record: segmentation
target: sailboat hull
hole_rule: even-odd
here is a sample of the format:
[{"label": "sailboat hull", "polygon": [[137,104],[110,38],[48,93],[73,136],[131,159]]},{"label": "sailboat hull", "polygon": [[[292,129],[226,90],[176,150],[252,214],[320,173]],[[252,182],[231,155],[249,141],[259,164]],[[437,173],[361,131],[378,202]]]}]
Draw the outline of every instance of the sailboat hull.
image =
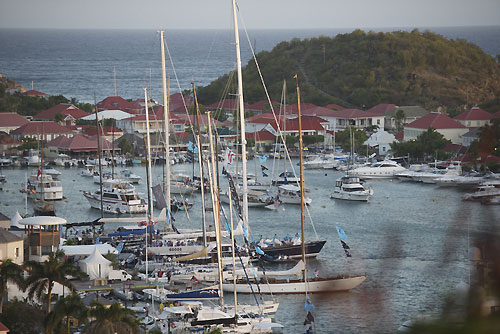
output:
[{"label": "sailboat hull", "polygon": [[259,285],[260,291],[255,282],[243,282],[235,284],[229,282],[223,284],[223,291],[234,292],[235,288],[237,293],[242,293],[249,294],[253,291],[259,291],[264,294],[297,294],[312,293],[335,292],[348,291],[357,287],[366,279],[366,276],[362,275],[358,276],[341,277],[322,279],[313,279],[310,281],[305,282],[301,280],[275,280],[269,279],[268,282],[261,282]]},{"label": "sailboat hull", "polygon": [[[301,258],[302,254],[302,250],[301,243],[297,245],[287,245],[277,246],[262,248],[266,255],[275,258],[279,258],[296,259]],[[305,248],[305,252],[306,256],[312,258],[317,256],[323,247],[327,240],[319,240],[321,241],[306,242]]]}]

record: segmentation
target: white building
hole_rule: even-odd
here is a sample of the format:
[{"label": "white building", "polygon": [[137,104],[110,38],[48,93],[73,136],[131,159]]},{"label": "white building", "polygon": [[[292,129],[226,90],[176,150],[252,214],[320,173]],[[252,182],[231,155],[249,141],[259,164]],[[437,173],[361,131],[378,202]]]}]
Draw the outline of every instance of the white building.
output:
[{"label": "white building", "polygon": [[383,130],[379,129],[379,130],[371,135],[363,144],[373,147],[378,147],[378,152],[379,156],[385,156],[391,149],[391,145],[396,139],[394,135],[387,132]]},{"label": "white building", "polygon": [[445,138],[449,140],[454,144],[462,144],[462,136],[469,131],[465,126],[447,116],[440,113],[432,112],[417,120],[408,124],[404,128],[404,141],[414,140],[421,134],[431,128],[442,134]]}]

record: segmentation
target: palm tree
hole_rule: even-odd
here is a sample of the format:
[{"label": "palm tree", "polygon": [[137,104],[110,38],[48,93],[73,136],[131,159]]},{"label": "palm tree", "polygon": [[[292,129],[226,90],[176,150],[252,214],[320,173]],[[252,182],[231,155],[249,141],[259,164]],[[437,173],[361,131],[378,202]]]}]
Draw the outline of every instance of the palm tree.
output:
[{"label": "palm tree", "polygon": [[89,310],[89,316],[95,319],[88,324],[83,331],[84,334],[134,334],[139,332],[139,322],[135,317],[135,313],[128,309],[122,308],[120,303],[113,303],[110,307],[106,307],[102,304],[96,301],[93,301]]},{"label": "palm tree", "polygon": [[[65,297],[61,297],[56,304],[53,310],[48,315],[45,322],[46,326],[45,329],[46,333],[52,333],[56,330],[58,330],[57,333],[62,333],[66,332],[68,334],[70,333],[70,317],[73,317],[77,319],[81,322],[85,322],[87,318],[87,308],[82,301],[79,295],[74,293],[70,295]],[[63,321],[66,317],[67,330],[63,332]]]},{"label": "palm tree", "polygon": [[51,309],[51,294],[55,282],[67,287],[72,291],[74,291],[74,287],[71,281],[67,277],[69,276],[80,277],[82,274],[79,269],[64,261],[64,252],[60,250],[50,254],[48,259],[42,263],[34,261],[28,261],[25,265],[29,275],[25,282],[25,290],[28,290],[28,298],[32,300],[35,296],[41,301],[46,292],[47,304],[47,312],[50,313]]},{"label": "palm tree", "polygon": [[20,266],[15,263],[10,259],[6,259],[5,261],[1,262],[0,267],[0,313],[2,313],[3,305],[3,299],[7,292],[7,283],[10,282],[17,284],[20,287],[22,287],[23,279],[23,271]]}]

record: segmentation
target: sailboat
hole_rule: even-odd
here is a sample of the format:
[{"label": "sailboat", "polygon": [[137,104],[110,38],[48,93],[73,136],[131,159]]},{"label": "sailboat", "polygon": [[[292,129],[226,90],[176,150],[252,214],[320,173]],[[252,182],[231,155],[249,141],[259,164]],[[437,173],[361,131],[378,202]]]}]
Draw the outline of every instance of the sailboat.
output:
[{"label": "sailboat", "polygon": [[[45,186],[54,184],[56,191],[54,192],[51,191],[49,194],[50,199],[62,199],[62,188],[61,181],[54,182],[50,176],[43,174],[43,138],[41,138],[40,142],[41,147],[40,152],[41,152],[41,156],[39,168],[36,178],[33,176],[29,177],[36,183],[31,186],[35,186],[34,212],[36,216],[56,216],[56,211],[53,205],[49,203],[45,202],[46,197],[45,190]],[[40,196],[38,199],[36,196],[39,187]],[[60,195],[58,194],[60,189]]]},{"label": "sailboat", "polygon": [[[303,277],[299,279],[279,279],[263,277],[258,281],[239,280],[235,283],[231,282],[225,282],[222,288],[226,291],[235,291],[241,293],[252,293],[257,287],[257,283],[260,283],[260,292],[264,294],[299,294],[347,291],[352,289],[358,286],[366,279],[366,275],[338,275],[334,277],[320,278],[322,277],[307,278],[307,268],[305,265],[302,271]],[[300,104],[300,93],[297,76],[296,74],[297,86],[298,113],[299,127],[299,146],[300,168],[301,211],[301,239],[302,263],[306,263],[305,241],[304,224],[304,210],[305,206],[304,199],[303,151]],[[240,99],[243,97],[240,92]]]}]

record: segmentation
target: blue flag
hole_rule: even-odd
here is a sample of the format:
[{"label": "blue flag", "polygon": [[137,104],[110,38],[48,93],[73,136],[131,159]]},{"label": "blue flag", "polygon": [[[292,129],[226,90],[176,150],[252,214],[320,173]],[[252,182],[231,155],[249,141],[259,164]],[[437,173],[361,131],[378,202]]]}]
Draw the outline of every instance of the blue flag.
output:
[{"label": "blue flag", "polygon": [[95,241],[96,244],[100,244],[100,237],[98,236]]},{"label": "blue flag", "polygon": [[314,309],[315,308],[311,301],[309,296],[307,296],[305,302],[304,306],[304,310],[308,312],[312,312]]},{"label": "blue flag", "polygon": [[265,254],[261,249],[261,248],[255,245],[255,249],[257,253],[261,255],[265,255]]},{"label": "blue flag", "polygon": [[348,237],[342,228],[341,228],[337,226],[336,227],[337,231],[340,239],[345,241],[349,238]]},{"label": "blue flag", "polygon": [[266,156],[257,156],[259,157],[259,161],[261,164],[265,162],[266,162],[267,158]]},{"label": "blue flag", "polygon": [[194,151],[194,149],[193,142],[189,141],[188,146],[188,150],[192,152]]},{"label": "blue flag", "polygon": [[124,247],[124,243],[122,242],[118,244],[117,247],[118,254],[120,254]]}]

